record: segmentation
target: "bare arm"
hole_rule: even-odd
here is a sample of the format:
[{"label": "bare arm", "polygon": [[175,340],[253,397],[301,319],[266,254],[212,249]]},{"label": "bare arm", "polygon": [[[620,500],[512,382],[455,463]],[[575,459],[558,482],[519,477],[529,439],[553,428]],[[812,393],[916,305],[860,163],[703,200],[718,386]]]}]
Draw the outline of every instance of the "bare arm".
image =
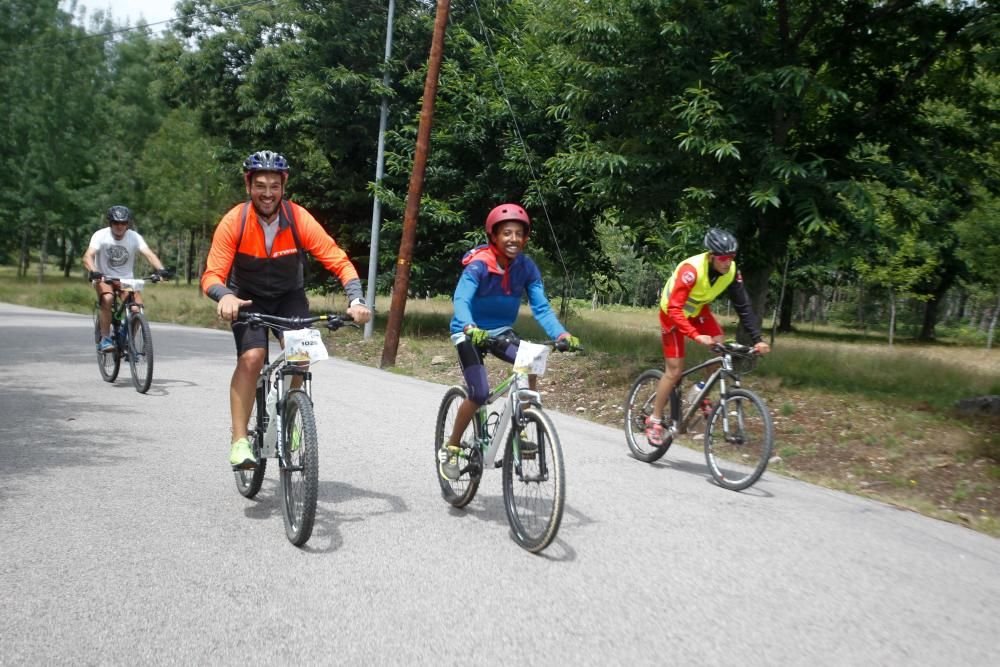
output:
[{"label": "bare arm", "polygon": [[157,271],[161,270],[165,267],[156,254],[148,246],[140,250],[142,254]]},{"label": "bare arm", "polygon": [[97,248],[88,247],[83,256],[82,261],[83,265],[89,272],[93,272],[97,270],[95,261],[97,252]]}]

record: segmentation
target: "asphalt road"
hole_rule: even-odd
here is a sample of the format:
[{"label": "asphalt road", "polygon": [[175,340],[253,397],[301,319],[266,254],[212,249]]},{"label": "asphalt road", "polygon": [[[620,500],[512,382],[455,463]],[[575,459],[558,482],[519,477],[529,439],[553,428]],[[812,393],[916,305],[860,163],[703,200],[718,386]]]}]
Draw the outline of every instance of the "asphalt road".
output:
[{"label": "asphalt road", "polygon": [[273,471],[254,502],[238,496],[226,461],[229,441],[227,391],[235,353],[229,333],[153,323],[156,366],[148,395],[135,393],[126,366],[115,385],[102,382],[96,369],[90,318],[0,304],[0,663],[14,665],[69,664],[479,664],[1000,665],[1000,541],[947,523],[767,473],[755,487],[738,494],[712,484],[700,453],[675,447],[659,464],[647,465],[630,458],[621,431],[560,414],[553,415],[566,452],[567,509],[557,540],[537,557],[512,542],[502,506],[499,470],[488,472],[476,500],[464,511],[451,509],[440,497],[433,460],[433,421],[444,387],[337,360],[315,366],[314,395],[321,444],[318,517],[313,537],[303,550],[286,542]]}]

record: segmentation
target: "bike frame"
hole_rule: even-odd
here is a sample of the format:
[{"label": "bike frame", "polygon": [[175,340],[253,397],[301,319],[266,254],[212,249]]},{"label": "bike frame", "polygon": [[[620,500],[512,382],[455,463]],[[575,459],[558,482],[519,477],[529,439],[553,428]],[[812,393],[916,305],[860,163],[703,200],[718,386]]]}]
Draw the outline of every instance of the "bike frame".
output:
[{"label": "bike frame", "polygon": [[[727,379],[731,379],[733,388],[740,388],[740,379],[733,366],[732,353],[725,352],[720,355],[709,359],[683,372],[682,379],[707,368],[717,365],[719,366],[707,379],[704,386],[691,402],[681,419],[675,418],[680,412],[680,392],[678,387],[674,388],[670,397],[671,409],[671,416],[674,420],[678,433],[686,433],[691,421],[702,404],[704,399],[717,383],[720,387],[720,402],[725,405],[728,397],[727,388]],[[723,410],[724,431],[728,433],[728,411]]]},{"label": "bike frame", "polygon": [[[143,305],[135,301],[135,291],[131,286],[127,286],[120,281],[123,279],[113,279],[116,281],[109,283],[112,287],[112,297],[110,331],[113,340],[118,343],[120,351],[128,353],[128,341],[130,334],[130,323],[133,315],[137,313],[144,313]],[[124,314],[125,323],[124,334],[120,334],[115,325],[122,319]],[[132,312],[132,306],[137,307],[138,311]],[[100,308],[99,300],[96,307]]]},{"label": "bike frame", "polygon": [[[303,391],[311,399],[312,376],[307,362],[287,361],[283,350],[274,361],[269,363],[265,356],[265,365],[260,372],[256,383],[257,402],[263,409],[257,410],[257,440],[262,458],[278,458],[281,467],[288,467],[285,449],[285,438],[282,415],[286,397],[290,391]],[[264,412],[267,408],[267,396],[272,384],[273,375],[277,380],[277,396],[273,411]],[[295,377],[302,377],[301,385],[293,388],[292,384]]]},{"label": "bike frame", "polygon": [[[526,405],[541,408],[541,398],[538,392],[528,388],[528,374],[515,371],[498,385],[490,394],[485,402],[478,410],[479,422],[480,426],[476,434],[476,444],[482,454],[484,465],[488,462],[495,462],[497,453],[505,440],[504,436],[511,422],[518,426],[523,426],[524,422],[522,411]],[[491,435],[487,430],[490,408],[495,402],[506,394],[504,402],[499,411],[495,429]],[[513,430],[514,445],[513,449],[514,463],[517,474],[521,475],[520,427]],[[540,450],[540,469],[545,471],[544,452]]]}]

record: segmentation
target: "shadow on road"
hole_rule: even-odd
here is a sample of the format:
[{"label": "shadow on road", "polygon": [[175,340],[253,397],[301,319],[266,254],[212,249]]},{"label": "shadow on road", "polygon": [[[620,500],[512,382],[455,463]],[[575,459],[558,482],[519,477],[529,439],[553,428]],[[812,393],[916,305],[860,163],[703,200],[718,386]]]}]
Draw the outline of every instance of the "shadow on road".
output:
[{"label": "shadow on road", "polygon": [[[480,492],[472,502],[464,508],[449,507],[448,512],[450,516],[457,518],[467,516],[473,519],[503,527],[514,541],[503,504],[503,495],[487,495]],[[576,552],[561,536],[568,527],[571,532],[577,528],[595,523],[593,519],[573,508],[570,504],[566,503],[563,509],[563,515],[559,531],[555,540],[547,549],[538,555],[553,561],[573,561],[576,557]]]},{"label": "shadow on road", "polygon": [[[0,500],[16,493],[17,486],[25,477],[49,473],[56,468],[97,467],[117,464],[128,457],[118,454],[119,448],[134,444],[134,434],[118,426],[134,418],[135,412],[119,405],[115,408],[113,420],[108,419],[108,403],[65,397],[45,389],[21,385],[16,391],[6,390],[0,393],[0,399],[5,405],[5,417],[0,426],[3,436],[0,440]],[[93,415],[100,415],[105,427],[81,426],[81,422],[94,423]]]},{"label": "shadow on road", "polygon": [[[317,510],[312,536],[302,550],[308,552],[326,553],[339,549],[343,543],[340,525],[363,522],[381,515],[407,512],[409,508],[400,496],[363,489],[338,481],[320,481],[318,485]],[[275,478],[266,478],[260,492],[244,510],[246,518],[261,520],[281,516],[280,486]]]},{"label": "shadow on road", "polygon": [[[721,490],[727,490],[718,486],[708,471],[706,464],[675,460],[661,460],[653,463],[645,464],[658,469],[669,469],[676,470],[701,477],[709,484],[717,487]],[[739,492],[743,495],[770,498],[774,495],[761,489],[756,485]]]}]

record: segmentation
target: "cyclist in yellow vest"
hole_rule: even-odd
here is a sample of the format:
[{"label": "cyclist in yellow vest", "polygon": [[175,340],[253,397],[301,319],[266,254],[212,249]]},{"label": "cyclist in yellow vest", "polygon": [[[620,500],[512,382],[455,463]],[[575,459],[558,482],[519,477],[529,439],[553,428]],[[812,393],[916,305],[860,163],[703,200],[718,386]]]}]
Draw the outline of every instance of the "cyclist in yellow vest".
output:
[{"label": "cyclist in yellow vest", "polygon": [[661,324],[665,371],[658,385],[653,413],[646,421],[646,436],[649,444],[662,445],[668,429],[663,425],[663,413],[668,397],[683,372],[685,337],[690,338],[707,347],[724,341],[723,331],[711,312],[709,305],[725,292],[759,353],[765,354],[770,351],[768,344],[763,342],[760,322],[754,314],[741,276],[734,262],[738,244],[734,236],[725,230],[713,228],[706,233],[704,244],[708,251],[688,258],[679,264],[667,282],[661,295],[659,316]]}]

